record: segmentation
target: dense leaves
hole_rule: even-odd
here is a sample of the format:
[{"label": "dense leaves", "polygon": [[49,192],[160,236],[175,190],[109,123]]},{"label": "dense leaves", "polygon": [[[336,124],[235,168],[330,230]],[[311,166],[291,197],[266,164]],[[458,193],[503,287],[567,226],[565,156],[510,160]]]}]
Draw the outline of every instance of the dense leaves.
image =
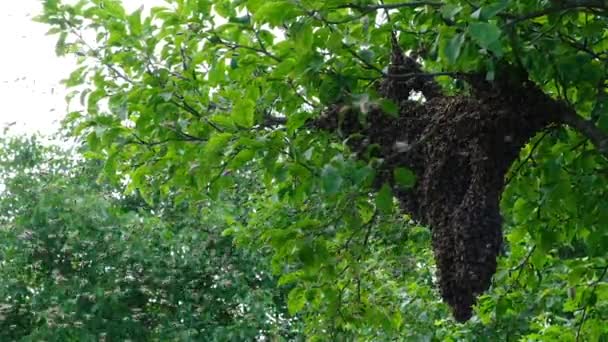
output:
[{"label": "dense leaves", "polygon": [[53,147],[43,147],[38,139],[11,138],[2,141],[0,181],[4,186],[0,207],[4,214],[0,223],[0,234],[2,239],[0,275],[3,280],[0,289],[0,340],[53,340],[60,341],[117,340],[207,340],[218,341],[297,336],[297,323],[288,316],[281,292],[267,269],[263,254],[234,249],[230,238],[221,236],[223,207],[217,202],[213,209],[202,208],[199,215],[183,207],[172,207],[168,201],[150,208],[137,196],[121,196],[119,189],[95,184],[99,163],[70,160],[69,152]]},{"label": "dense leaves", "polygon": [[[83,1],[70,5],[57,0],[46,0],[39,20],[52,25],[51,32],[59,35],[57,53],[79,55],[80,66],[65,82],[76,89],[70,103],[83,109],[69,113],[65,123],[88,148],[87,157],[105,160],[105,181],[127,181],[129,190],[138,191],[150,206],[169,198],[190,208],[228,198],[231,207],[221,219],[240,246],[272,250],[271,268],[289,290],[287,310],[303,315],[306,335],[317,340],[357,338],[369,341],[396,338],[416,340],[606,340],[608,308],[606,273],[608,267],[607,166],[607,44],[608,6],[596,0],[444,2],[348,1],[173,0],[165,6],[127,13],[118,1]],[[398,186],[387,183],[379,171],[386,167],[374,144],[359,150],[352,141],[367,140],[349,131],[348,125],[374,126],[369,114],[379,107],[388,117],[397,118],[405,105],[380,98],[378,88],[384,79],[414,77],[408,74],[396,75],[386,68],[393,59],[392,33],[397,44],[424,65],[425,79],[434,76],[443,94],[465,96],[475,90],[470,75],[490,81],[529,84],[568,110],[556,122],[530,141],[505,177],[506,190],[501,194],[505,241],[491,288],[477,301],[475,317],[465,324],[455,324],[438,298],[429,231],[412,221],[409,213],[399,211],[393,193],[416,186],[420,177],[404,164],[390,171]],[[404,88],[382,88],[385,94],[401,93],[423,104],[437,88],[417,89],[408,85]],[[332,130],[320,130],[314,123],[326,118],[332,112]],[[412,142],[395,143],[395,154],[409,150]],[[525,99],[529,95],[522,86],[520,94],[509,94],[511,99]],[[505,117],[498,107],[492,115]],[[446,197],[455,189],[445,186]],[[455,167],[449,174],[465,172]]]}]

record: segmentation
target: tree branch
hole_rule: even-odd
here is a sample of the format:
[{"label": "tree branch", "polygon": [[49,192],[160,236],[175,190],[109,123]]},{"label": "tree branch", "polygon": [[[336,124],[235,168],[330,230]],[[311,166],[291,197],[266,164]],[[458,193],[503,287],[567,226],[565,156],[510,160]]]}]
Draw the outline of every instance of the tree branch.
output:
[{"label": "tree branch", "polygon": [[394,3],[388,4],[364,5],[360,5],[352,3],[341,5],[334,7],[336,9],[346,8],[359,10],[360,11],[366,13],[372,12],[378,10],[385,10],[405,8],[410,8],[427,6],[436,7],[440,7],[444,5],[444,3],[435,1],[409,1],[411,2]]},{"label": "tree branch", "polygon": [[[581,321],[577,329],[576,336],[576,341],[578,342],[580,340],[583,326],[586,320],[587,316],[588,309],[588,305],[586,305],[583,309],[581,320]],[[591,288],[592,286],[592,294],[596,292],[597,287],[602,281],[608,272],[608,265],[606,265],[597,280],[590,285]]]},{"label": "tree branch", "polygon": [[559,118],[561,122],[570,126],[578,131],[590,140],[601,154],[608,158],[608,133],[604,132],[595,125],[592,121],[584,119],[578,115],[572,110],[566,110],[559,113]]},{"label": "tree branch", "polygon": [[212,32],[216,41],[210,40],[211,43],[218,43],[223,45],[232,50],[241,49],[249,50],[255,52],[259,53],[272,59],[277,62],[281,62],[282,59],[269,52],[260,40],[260,48],[244,45],[224,40],[216,32]]},{"label": "tree branch", "polygon": [[457,78],[462,77],[467,75],[466,73],[458,72],[434,72],[430,73],[424,72],[412,72],[414,73],[394,74],[390,74],[385,76],[385,77],[398,80],[403,79],[407,79],[416,77],[425,78],[431,78],[443,76],[447,76]]},{"label": "tree branch", "polygon": [[221,133],[224,131],[224,130],[211,121],[206,117],[205,117],[191,106],[182,98],[182,103],[178,102],[179,101],[171,100],[170,102],[182,109],[188,112],[194,116],[205,121],[205,123],[206,123],[217,131]]},{"label": "tree branch", "polygon": [[528,161],[533,160],[534,153],[540,144],[548,134],[549,132],[550,131],[545,131],[537,140],[532,146],[529,153],[528,154],[524,159],[524,160],[519,163],[516,169],[512,172],[510,177],[505,181],[505,185],[508,185],[519,173],[519,172],[522,168],[522,167],[528,163]]},{"label": "tree branch", "polygon": [[558,30],[558,35],[563,42],[569,45],[573,48],[580,51],[584,52],[601,61],[605,61],[608,60],[607,52],[596,52],[591,48],[585,45],[578,42],[573,38],[566,35],[559,31]]},{"label": "tree branch", "polygon": [[352,47],[346,44],[343,44],[344,49],[352,55],[353,57],[359,61],[364,65],[366,69],[373,70],[377,72],[386,77],[387,75],[378,67],[372,64],[366,60],[355,51],[352,48]]},{"label": "tree branch", "polygon": [[266,116],[262,125],[267,127],[270,126],[277,126],[284,125],[287,123],[287,119],[286,117]]},{"label": "tree branch", "polygon": [[353,3],[349,3],[327,8],[326,10],[350,9],[360,12],[355,15],[339,20],[329,20],[323,17],[322,13],[317,10],[309,10],[301,6],[300,7],[312,17],[330,25],[336,25],[348,23],[360,19],[368,14],[378,10],[383,10],[387,11],[391,9],[409,8],[413,8],[426,6],[430,6],[438,8],[444,5],[444,3],[435,1],[412,1],[408,2],[385,4],[384,3],[372,5],[360,5]]},{"label": "tree branch", "polygon": [[507,24],[513,25],[518,23],[524,21],[551,14],[569,10],[574,9],[596,9],[608,11],[608,2],[604,0],[566,0],[558,6],[554,6],[533,12],[528,13],[523,15],[519,17],[511,17],[511,21]]}]

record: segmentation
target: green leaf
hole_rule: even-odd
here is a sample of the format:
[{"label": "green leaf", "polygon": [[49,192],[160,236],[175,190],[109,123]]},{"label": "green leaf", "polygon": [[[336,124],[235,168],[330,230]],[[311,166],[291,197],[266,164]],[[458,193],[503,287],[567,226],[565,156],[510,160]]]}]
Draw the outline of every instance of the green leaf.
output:
[{"label": "green leaf", "polygon": [[301,311],[304,307],[307,301],[306,296],[306,292],[304,288],[300,287],[296,287],[289,291],[287,304],[289,313],[292,315],[294,315]]},{"label": "green leaf", "polygon": [[475,19],[484,21],[490,19],[491,19],[501,12],[509,6],[509,1],[498,1],[479,8],[471,14],[471,17]]},{"label": "green leaf", "polygon": [[278,283],[279,286],[282,286],[297,282],[298,281],[302,278],[303,274],[302,270],[290,273],[284,274],[279,278]]},{"label": "green leaf", "polygon": [[323,188],[326,193],[331,194],[336,194],[339,190],[342,184],[343,180],[340,174],[336,168],[331,165],[328,165],[324,167],[321,175]]},{"label": "green leaf", "polygon": [[445,47],[444,53],[449,63],[455,63],[460,55],[463,44],[465,40],[465,36],[462,32],[453,36],[447,43]]},{"label": "green leaf", "polygon": [[387,99],[381,99],[380,104],[382,111],[392,117],[397,118],[399,117],[399,107],[394,101]]},{"label": "green leaf", "polygon": [[342,48],[343,46],[343,41],[344,37],[341,33],[336,31],[332,31],[328,39],[327,43],[327,47],[332,50],[338,50]]},{"label": "green leaf", "polygon": [[282,1],[270,1],[266,2],[258,8],[253,14],[254,18],[256,22],[266,22],[274,26],[280,26],[283,22],[296,16],[301,12],[294,4],[289,1]]},{"label": "green leaf", "polygon": [[496,24],[490,23],[477,22],[469,25],[468,32],[472,39],[478,43],[482,48],[501,54],[501,47],[499,43],[499,39],[501,35],[501,30]]},{"label": "green leaf", "polygon": [[66,44],[66,40],[68,36],[67,32],[61,32],[55,46],[55,52],[57,56],[62,56],[66,54],[67,52]]},{"label": "green leaf", "polygon": [[163,100],[167,102],[171,100],[173,96],[173,93],[171,92],[163,92],[159,94],[159,95]]},{"label": "green leaf", "polygon": [[323,78],[321,85],[319,89],[319,98],[322,103],[327,104],[335,103],[340,95],[340,86],[333,77],[328,76]]},{"label": "green leaf", "polygon": [[86,74],[86,72],[88,68],[87,66],[83,66],[78,68],[71,73],[68,79],[62,81],[66,86],[67,87],[74,87],[83,84],[85,80]]},{"label": "green leaf", "polygon": [[251,128],[254,124],[254,119],[255,103],[249,99],[245,98],[238,101],[234,107],[232,112],[232,116],[235,123],[240,126],[246,128]]},{"label": "green leaf", "polygon": [[462,11],[463,7],[459,5],[455,4],[445,4],[445,5],[441,7],[441,13],[444,18],[449,20],[453,20],[456,15],[460,12]]},{"label": "green leaf", "polygon": [[305,243],[299,247],[297,255],[298,255],[298,258],[305,266],[309,266],[315,263],[316,259],[315,250],[312,244],[310,243]]},{"label": "green leaf", "polygon": [[376,206],[379,211],[384,214],[391,214],[393,211],[393,195],[390,187],[388,183],[384,183],[376,197]]},{"label": "green leaf", "polygon": [[216,84],[220,83],[224,81],[226,66],[225,59],[221,58],[223,59],[216,60],[218,61],[212,65],[210,72],[209,70],[208,76],[209,82],[212,84]]},{"label": "green leaf", "polygon": [[207,143],[204,148],[206,154],[213,156],[218,154],[225,149],[227,144],[230,140],[232,138],[232,134],[228,133],[217,133],[211,137]]},{"label": "green leaf", "polygon": [[416,181],[416,176],[410,169],[404,168],[396,168],[393,172],[394,178],[397,184],[402,187],[406,188],[410,188],[414,186]]},{"label": "green leaf", "polygon": [[143,33],[142,32],[142,27],[141,18],[142,8],[140,8],[132,13],[132,14],[128,16],[129,27],[132,35],[138,36]]},{"label": "green leaf", "polygon": [[254,150],[248,149],[244,149],[239,152],[236,155],[230,164],[230,168],[234,170],[237,170],[243,166],[248,162],[254,158],[255,154]]},{"label": "green leaf", "polygon": [[301,25],[295,33],[295,40],[298,51],[305,54],[311,52],[313,49],[313,41],[314,41],[312,25],[310,23],[306,23]]}]

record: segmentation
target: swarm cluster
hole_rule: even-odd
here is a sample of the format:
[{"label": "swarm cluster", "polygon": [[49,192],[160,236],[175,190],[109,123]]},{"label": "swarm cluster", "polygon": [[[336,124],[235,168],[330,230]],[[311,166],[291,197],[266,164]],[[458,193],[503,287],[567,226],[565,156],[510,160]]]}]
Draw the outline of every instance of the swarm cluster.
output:
[{"label": "swarm cluster", "polygon": [[[550,98],[525,77],[516,77],[517,73],[503,71],[493,83],[473,76],[465,78],[472,90],[468,95],[445,96],[432,78],[424,75],[415,61],[403,55],[399,49],[394,49],[388,76],[379,87],[380,94],[398,104],[400,113],[396,118],[375,107],[368,113],[366,123],[362,124],[355,113],[348,113],[339,130],[346,133],[358,133],[363,139],[352,142],[352,148],[363,156],[369,146],[378,146],[375,156],[385,159],[379,174],[379,185],[388,180],[393,184],[392,170],[397,167],[408,167],[417,174],[417,182],[414,188],[405,190],[393,187],[403,209],[432,230],[432,244],[438,270],[438,283],[442,297],[452,307],[455,320],[466,322],[471,316],[476,297],[489,287],[497,265],[496,260],[502,245],[501,218],[499,204],[506,172],[530,138],[556,120],[554,113],[559,113],[561,104]],[[326,115],[316,123],[319,128],[336,129],[339,105],[328,109]],[[422,92],[427,100],[423,103],[408,100],[411,90]]]}]

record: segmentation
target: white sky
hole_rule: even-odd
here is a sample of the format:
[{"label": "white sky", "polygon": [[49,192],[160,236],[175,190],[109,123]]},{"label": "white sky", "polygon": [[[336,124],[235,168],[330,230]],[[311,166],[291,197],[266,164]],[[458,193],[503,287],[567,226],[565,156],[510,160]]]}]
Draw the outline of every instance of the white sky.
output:
[{"label": "white sky", "polygon": [[3,51],[0,55],[0,127],[4,127],[5,123],[18,122],[13,128],[20,132],[31,132],[40,131],[44,133],[50,133],[58,126],[52,123],[60,118],[65,112],[65,93],[59,84],[60,80],[68,75],[75,63],[67,58],[58,59],[54,54],[55,38],[45,35],[48,27],[30,20],[40,12],[41,4],[40,0],[21,0],[19,1],[0,1],[0,45]]},{"label": "white sky", "polygon": [[[0,56],[0,135],[6,123],[17,122],[10,130],[15,133],[27,133],[40,132],[46,134],[53,133],[59,126],[58,121],[65,115],[67,107],[65,100],[66,91],[59,81],[66,78],[75,67],[75,61],[70,58],[59,58],[55,56],[56,36],[45,36],[49,26],[31,21],[40,12],[42,0],[0,0],[0,45],[2,49]],[[164,4],[163,0],[123,0],[128,10],[134,10],[145,3],[147,9],[153,6]]]}]

